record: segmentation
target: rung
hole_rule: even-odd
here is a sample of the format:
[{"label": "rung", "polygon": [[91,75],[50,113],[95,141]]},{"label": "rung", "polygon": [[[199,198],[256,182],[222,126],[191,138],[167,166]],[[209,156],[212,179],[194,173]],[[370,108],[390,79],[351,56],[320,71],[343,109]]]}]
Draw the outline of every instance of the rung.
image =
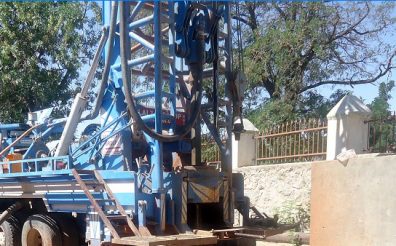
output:
[{"label": "rung", "polygon": [[126,216],[124,215],[109,215],[106,217],[110,220],[125,220],[126,218]]},{"label": "rung", "polygon": [[113,199],[96,199],[96,202],[100,203],[109,202],[113,202],[114,204],[115,200]]},{"label": "rung", "polygon": [[94,175],[94,170],[90,170],[78,169],[80,170],[76,170],[78,174],[87,174]]},{"label": "rung", "polygon": [[[131,218],[130,219],[125,210],[116,198],[98,171],[94,170],[80,170],[72,169],[72,173],[76,180],[94,208],[106,226],[110,231],[112,235],[115,239],[119,239],[120,235],[110,221],[113,220],[125,220],[129,227],[133,231],[134,235],[140,237],[141,235],[140,231],[134,224]],[[103,190],[107,195],[111,199],[95,199],[86,185],[103,186]],[[119,212],[119,215],[113,215],[105,214],[101,207],[105,204],[102,203],[113,203]],[[94,180],[89,180],[85,181],[81,178],[80,174],[86,174],[93,175]]]},{"label": "rung", "polygon": [[88,186],[97,186],[104,187],[104,185],[98,182],[86,182],[84,183]]}]

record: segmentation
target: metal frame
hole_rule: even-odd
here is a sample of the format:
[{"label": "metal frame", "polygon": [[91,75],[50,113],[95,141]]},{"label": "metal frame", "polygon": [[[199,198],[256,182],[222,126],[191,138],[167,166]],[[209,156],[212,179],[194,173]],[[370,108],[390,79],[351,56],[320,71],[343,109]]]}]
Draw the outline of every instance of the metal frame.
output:
[{"label": "metal frame", "polygon": [[[0,164],[1,165],[23,163],[23,167],[32,162],[35,172],[11,173],[0,175],[0,180],[16,184],[21,176],[32,183],[41,181],[43,185],[54,186],[60,183],[70,185],[71,192],[61,190],[46,191],[42,194],[31,194],[31,196],[45,199],[49,211],[68,212],[74,211],[71,205],[81,201],[80,212],[91,213],[89,205],[93,205],[96,212],[100,214],[103,222],[108,224],[102,211],[110,204],[99,204],[97,200],[109,198],[120,202],[114,206],[121,212],[127,206],[132,209],[132,217],[127,221],[131,228],[132,219],[138,218],[140,226],[146,225],[146,218],[155,217],[159,232],[164,232],[166,222],[174,223],[182,232],[188,230],[186,212],[188,200],[192,197],[195,203],[204,202],[202,198],[189,191],[193,182],[206,188],[213,188],[211,183],[216,183],[216,198],[223,197],[224,218],[230,226],[233,219],[233,205],[231,151],[231,138],[233,121],[231,95],[229,90],[230,76],[232,69],[230,10],[228,2],[191,3],[184,5],[180,2],[165,2],[155,1],[151,4],[145,1],[120,3],[120,14],[128,16],[128,30],[121,29],[121,16],[114,24],[110,10],[119,3],[104,1],[104,24],[114,31],[109,33],[109,38],[104,52],[108,67],[108,78],[103,80],[104,88],[99,104],[100,108],[101,127],[83,143],[69,146],[69,155],[63,156],[19,160]],[[124,164],[133,162],[131,139],[134,133],[132,126],[136,123],[128,116],[126,98],[129,93],[123,73],[131,71],[134,81],[151,81],[153,87],[143,93],[133,95],[136,101],[153,103],[154,113],[146,115],[140,114],[144,123],[154,120],[154,125],[149,127],[159,136],[165,131],[170,135],[175,134],[177,127],[177,114],[182,109],[177,104],[178,95],[186,104],[194,95],[188,91],[188,80],[186,76],[190,71],[190,64],[204,62],[194,52],[180,53],[179,41],[186,34],[190,40],[184,40],[182,49],[196,50],[191,33],[197,25],[200,32],[210,32],[203,29],[201,21],[211,22],[209,26],[219,19],[209,19],[209,11],[223,20],[224,30],[216,34],[216,44],[226,34],[227,38],[221,41],[219,59],[214,59],[212,50],[199,52],[206,52],[205,62],[211,64],[202,72],[203,80],[218,76],[224,81],[225,93],[220,101],[226,103],[207,102],[202,111],[198,111],[221,148],[222,156],[221,169],[204,168],[190,169],[178,174],[163,171],[162,165],[164,160],[163,152],[177,152],[184,146],[192,146],[182,139],[168,143],[151,136],[146,131],[145,138],[151,148],[149,150],[151,169],[145,171],[142,166],[137,172],[125,171]],[[217,122],[210,122],[208,108],[224,107],[226,114],[226,144],[221,143]],[[47,138],[53,133],[64,130],[64,121],[55,125],[47,124],[40,125],[35,133],[38,136]],[[110,181],[124,182],[132,191],[123,193],[105,186]],[[176,23],[185,17],[188,21],[187,29],[181,30],[178,24],[163,28],[164,25]],[[129,42],[131,53],[122,52],[121,37],[126,37]],[[98,181],[106,190],[97,193],[94,186],[86,185]],[[200,133],[198,128],[194,137],[199,140],[193,144],[195,148],[200,148]],[[51,163],[48,170],[39,171],[41,162]],[[106,148],[112,148],[109,143],[117,145],[117,151],[105,151]],[[149,192],[144,192],[140,186],[150,184]],[[168,100],[169,108],[163,110],[164,99]],[[121,62],[124,58],[128,58],[126,70]],[[104,179],[98,178],[97,172],[90,169],[99,170]],[[57,168],[58,161],[66,164],[61,168]],[[203,20],[198,13],[202,13],[208,19]],[[145,178],[139,181],[138,176],[145,174]],[[225,66],[222,67],[220,60],[224,58]],[[112,231],[113,237],[117,239],[117,232]],[[212,44],[211,40],[204,40],[205,44]],[[188,27],[190,21],[196,26]],[[202,33],[198,42],[203,42]],[[188,108],[184,107],[184,113],[188,113]],[[168,219],[166,213],[174,217]],[[147,33],[152,28],[154,33]],[[220,97],[216,91],[215,97]],[[112,225],[106,225],[110,230]]]}]

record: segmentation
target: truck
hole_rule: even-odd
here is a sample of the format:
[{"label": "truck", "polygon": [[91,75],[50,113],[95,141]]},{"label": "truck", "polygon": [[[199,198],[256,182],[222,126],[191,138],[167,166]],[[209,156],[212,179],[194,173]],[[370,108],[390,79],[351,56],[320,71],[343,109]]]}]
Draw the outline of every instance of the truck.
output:
[{"label": "truck", "polygon": [[[4,245],[22,246],[127,245],[211,245],[233,243],[241,237],[265,237],[263,230],[255,230],[233,226],[235,210],[242,214],[245,224],[249,221],[249,203],[243,194],[243,177],[231,170],[231,140],[236,140],[243,130],[242,107],[244,75],[234,69],[230,11],[233,4],[228,1],[103,1],[103,33],[85,82],[74,100],[68,118],[51,118],[52,108],[30,113],[27,123],[0,124],[0,227]],[[220,149],[221,162],[208,165],[201,158],[202,132],[208,132]],[[105,61],[95,103],[91,111],[87,111],[88,93],[101,58]],[[77,140],[76,131],[82,132]]]}]

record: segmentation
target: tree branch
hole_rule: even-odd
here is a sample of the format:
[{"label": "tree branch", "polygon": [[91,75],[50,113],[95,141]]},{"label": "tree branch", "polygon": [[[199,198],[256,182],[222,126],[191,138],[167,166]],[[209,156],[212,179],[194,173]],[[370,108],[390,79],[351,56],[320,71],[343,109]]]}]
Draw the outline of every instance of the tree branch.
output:
[{"label": "tree branch", "polygon": [[381,64],[379,67],[379,71],[377,75],[371,78],[364,79],[358,80],[352,80],[352,79],[348,81],[335,80],[331,80],[323,81],[310,85],[306,86],[300,90],[300,93],[304,92],[322,85],[328,84],[345,85],[352,85],[365,84],[372,83],[376,81],[380,78],[387,74],[391,69],[395,68],[396,67],[392,66],[392,61],[396,54],[396,52],[392,54],[388,61],[385,68],[385,64]]},{"label": "tree branch", "polygon": [[234,15],[233,17],[232,15],[232,19],[238,20],[239,21],[249,26],[250,26],[250,25],[249,21],[239,16]]},{"label": "tree branch", "polygon": [[339,33],[334,36],[331,36],[327,43],[329,44],[330,43],[352,32],[356,27],[362,23],[364,19],[366,19],[370,12],[370,8],[368,4],[366,2],[366,8],[367,10],[363,16],[356,22],[343,31]]}]

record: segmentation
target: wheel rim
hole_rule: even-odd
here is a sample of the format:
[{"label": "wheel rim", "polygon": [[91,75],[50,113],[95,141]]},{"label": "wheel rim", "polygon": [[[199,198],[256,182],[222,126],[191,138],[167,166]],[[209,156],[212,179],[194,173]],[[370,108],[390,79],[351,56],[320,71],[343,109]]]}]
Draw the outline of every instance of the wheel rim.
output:
[{"label": "wheel rim", "polygon": [[39,232],[35,229],[31,229],[28,234],[27,237],[27,246],[41,246],[43,245],[41,236]]},{"label": "wheel rim", "polygon": [[5,235],[2,228],[0,226],[0,246],[5,246]]}]

